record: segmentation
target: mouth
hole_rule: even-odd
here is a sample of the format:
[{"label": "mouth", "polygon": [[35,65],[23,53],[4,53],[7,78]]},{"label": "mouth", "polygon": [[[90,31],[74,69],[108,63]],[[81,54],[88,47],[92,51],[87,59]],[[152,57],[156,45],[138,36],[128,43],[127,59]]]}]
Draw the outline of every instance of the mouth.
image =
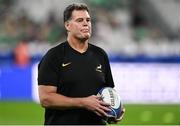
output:
[{"label": "mouth", "polygon": [[85,33],[89,33],[89,29],[82,29],[81,32]]}]

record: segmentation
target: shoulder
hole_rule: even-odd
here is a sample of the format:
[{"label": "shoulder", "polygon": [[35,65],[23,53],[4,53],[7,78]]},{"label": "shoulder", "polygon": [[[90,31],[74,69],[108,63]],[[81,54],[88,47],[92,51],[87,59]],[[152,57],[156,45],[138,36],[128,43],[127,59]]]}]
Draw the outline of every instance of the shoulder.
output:
[{"label": "shoulder", "polygon": [[66,47],[66,42],[63,42],[49,49],[45,55],[46,58],[46,56],[50,57],[48,56],[53,57],[51,56],[55,57],[58,56],[58,57],[63,53],[64,49],[65,45]]},{"label": "shoulder", "polygon": [[64,47],[66,46],[66,42],[63,42],[49,49],[43,57],[42,56],[41,63],[42,61],[45,62],[45,61],[48,62],[52,62],[53,60],[53,62],[58,60],[59,58],[63,57],[64,53]]},{"label": "shoulder", "polygon": [[99,54],[102,56],[102,55],[106,57],[107,55],[107,54],[103,48],[102,50],[102,48],[95,45],[89,43],[90,48],[94,53]]}]

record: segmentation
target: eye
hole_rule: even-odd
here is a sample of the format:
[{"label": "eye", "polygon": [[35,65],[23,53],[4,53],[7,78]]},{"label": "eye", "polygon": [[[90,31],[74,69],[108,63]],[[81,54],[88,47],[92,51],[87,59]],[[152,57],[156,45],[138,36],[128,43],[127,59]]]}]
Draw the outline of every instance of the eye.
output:
[{"label": "eye", "polygon": [[79,18],[75,21],[79,22],[83,22],[83,19],[81,18]]},{"label": "eye", "polygon": [[91,22],[91,19],[89,18],[86,19],[87,22]]}]

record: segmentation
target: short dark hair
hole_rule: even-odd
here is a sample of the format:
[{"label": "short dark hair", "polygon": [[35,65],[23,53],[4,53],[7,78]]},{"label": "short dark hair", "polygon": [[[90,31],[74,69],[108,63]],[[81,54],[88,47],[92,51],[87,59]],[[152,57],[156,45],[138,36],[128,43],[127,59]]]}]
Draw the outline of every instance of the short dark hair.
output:
[{"label": "short dark hair", "polygon": [[69,20],[72,16],[72,12],[75,10],[86,10],[89,14],[89,10],[86,4],[78,3],[72,3],[74,4],[70,4],[69,7],[68,5],[64,11],[64,23]]}]

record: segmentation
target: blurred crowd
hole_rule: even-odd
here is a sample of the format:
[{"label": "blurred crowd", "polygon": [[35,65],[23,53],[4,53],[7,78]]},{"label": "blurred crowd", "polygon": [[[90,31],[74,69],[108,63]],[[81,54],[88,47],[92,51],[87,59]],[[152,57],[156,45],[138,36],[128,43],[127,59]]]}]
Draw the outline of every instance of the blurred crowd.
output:
[{"label": "blurred crowd", "polygon": [[[60,40],[65,38],[66,32],[64,28],[63,23],[61,23],[60,18],[55,15],[55,11],[50,11],[45,15],[47,15],[47,19],[43,21],[36,21],[26,13],[27,11],[22,9],[21,11],[17,13],[13,12],[14,10],[14,6],[16,6],[15,1],[11,0],[0,0],[1,4],[0,23],[0,42],[5,42],[12,43],[22,41],[31,42],[35,41],[42,42],[47,42],[54,43]],[[93,11],[97,11],[101,18],[106,18],[108,22],[112,27],[112,29],[115,22],[113,22],[113,16],[109,17],[114,9],[119,7],[122,3],[119,2],[115,0],[113,0],[110,2],[106,0],[92,0],[89,2],[85,2],[88,4],[93,7],[92,13]],[[93,21],[97,20],[96,17],[99,16],[94,14]],[[59,9],[57,8],[56,12]],[[110,9],[110,13],[108,12]],[[62,13],[64,12],[60,12],[58,13]],[[41,11],[41,9],[38,10]]]},{"label": "blurred crowd", "polygon": [[48,14],[48,20],[42,23],[36,22],[29,18],[26,14],[22,12],[22,13],[18,15],[14,15],[11,11],[6,11],[5,13],[1,15],[0,22],[0,42],[5,42],[12,43],[22,41],[31,42],[35,41],[42,42],[57,42],[60,38],[64,36],[65,31],[62,25],[58,22],[53,14],[53,13]]},{"label": "blurred crowd", "polygon": [[[161,29],[152,25],[142,14],[136,5],[138,4],[138,1],[128,0],[91,0],[87,1],[83,0],[77,0],[76,2],[83,2],[89,5],[91,12],[93,27],[93,33],[91,42],[103,48],[110,54],[118,54],[135,55],[139,54],[158,55],[166,55],[170,54],[180,55],[179,40],[174,40],[173,45],[171,44],[169,39]],[[43,55],[47,50],[49,48],[65,40],[66,36],[66,32],[62,20],[62,14],[61,10],[69,3],[75,2],[70,0],[61,0],[63,1],[53,0],[48,2],[48,0],[16,0],[18,1],[10,0],[0,0],[0,55],[11,52],[15,53],[16,47],[18,48],[22,46],[22,42],[27,48],[28,54],[31,57],[39,55]],[[42,18],[41,20],[36,20],[38,16],[43,9],[47,8],[46,14],[46,18]],[[34,10],[35,14],[29,14],[28,12],[32,11]],[[31,10],[26,9],[31,5]]]}]

